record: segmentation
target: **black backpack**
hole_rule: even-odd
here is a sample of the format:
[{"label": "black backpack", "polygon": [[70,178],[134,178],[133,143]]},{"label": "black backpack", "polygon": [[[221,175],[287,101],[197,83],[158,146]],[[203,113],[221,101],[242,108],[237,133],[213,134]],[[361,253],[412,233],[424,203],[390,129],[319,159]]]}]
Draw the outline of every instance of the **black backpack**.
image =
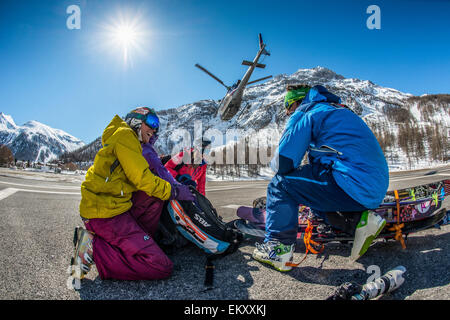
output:
[{"label": "black backpack", "polygon": [[205,285],[207,289],[211,289],[213,285],[213,272],[214,266],[212,262],[216,258],[225,256],[236,251],[243,239],[243,234],[231,225],[224,222],[208,199],[190,185],[190,190],[196,196],[196,201],[181,201],[173,200],[166,202],[165,206],[160,218],[158,235],[155,239],[162,249],[168,253],[192,243],[199,247],[206,255],[206,270]]}]

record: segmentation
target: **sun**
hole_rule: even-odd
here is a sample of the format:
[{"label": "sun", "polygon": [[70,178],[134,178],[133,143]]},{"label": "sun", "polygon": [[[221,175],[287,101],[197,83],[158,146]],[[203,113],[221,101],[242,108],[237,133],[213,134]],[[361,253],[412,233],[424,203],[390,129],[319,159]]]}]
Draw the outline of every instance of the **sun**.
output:
[{"label": "sun", "polygon": [[149,37],[149,32],[147,26],[143,22],[141,16],[132,15],[121,12],[118,16],[111,18],[109,23],[103,25],[102,39],[103,46],[105,47],[106,51],[114,55],[120,55],[122,61],[125,67],[128,67],[132,65],[133,56],[140,53],[145,52],[144,48]]},{"label": "sun", "polygon": [[127,48],[136,44],[137,38],[138,40],[137,34],[138,34],[136,30],[131,26],[127,25],[118,25],[113,32],[113,35],[118,43],[124,48]]},{"label": "sun", "polygon": [[138,31],[134,26],[125,24],[119,24],[121,25],[114,26],[112,31],[112,35],[113,39],[122,50],[123,54],[123,61],[127,65],[129,57],[128,58],[129,51],[134,49],[137,45],[139,40]]}]

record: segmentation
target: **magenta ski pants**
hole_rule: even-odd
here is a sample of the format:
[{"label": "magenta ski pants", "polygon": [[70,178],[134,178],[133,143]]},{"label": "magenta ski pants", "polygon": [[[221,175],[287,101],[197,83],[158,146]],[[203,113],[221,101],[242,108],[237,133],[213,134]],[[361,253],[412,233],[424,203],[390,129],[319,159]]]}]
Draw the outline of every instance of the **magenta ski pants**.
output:
[{"label": "magenta ski pants", "polygon": [[93,258],[101,279],[136,280],[150,280],[167,278],[172,274],[173,263],[158,246],[153,238],[158,226],[159,219],[163,208],[163,200],[151,197],[140,191],[133,195],[133,205],[131,209],[124,213],[112,218],[102,219],[92,219],[84,221],[86,228],[95,234],[93,242]]}]

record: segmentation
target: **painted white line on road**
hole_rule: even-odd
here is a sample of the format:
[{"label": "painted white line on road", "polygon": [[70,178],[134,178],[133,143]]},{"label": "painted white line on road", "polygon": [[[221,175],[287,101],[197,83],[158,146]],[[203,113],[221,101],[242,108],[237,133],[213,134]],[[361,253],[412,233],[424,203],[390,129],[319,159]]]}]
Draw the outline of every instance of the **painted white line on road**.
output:
[{"label": "painted white line on road", "polygon": [[80,189],[80,186],[76,187],[72,187],[66,186],[67,187],[61,186],[52,186],[38,185],[34,185],[14,183],[10,182],[0,181],[0,184],[6,184],[10,185],[26,187],[35,188],[57,189],[68,190],[75,190]]},{"label": "painted white line on road", "polygon": [[435,251],[442,251],[442,249],[440,248],[436,248],[434,249],[419,251],[422,253],[427,253]]},{"label": "painted white line on road", "polygon": [[208,189],[207,187],[206,192],[217,191],[233,190],[238,189],[266,189],[267,187],[268,186],[249,185],[245,185],[247,186],[231,187],[216,188]]},{"label": "painted white line on road", "polygon": [[218,187],[229,188],[233,187],[248,186],[260,186],[267,185],[269,182],[264,183],[264,182],[247,183],[243,182],[241,183],[233,184],[229,184],[223,183],[221,184],[217,183],[217,186],[211,186],[210,184],[210,187]]},{"label": "painted white line on road", "polygon": [[72,192],[68,192],[50,191],[39,190],[21,189],[16,189],[14,190],[19,191],[33,193],[38,193],[51,194],[55,194],[72,195],[76,195],[80,196],[81,194],[81,192],[76,193]]},{"label": "painted white line on road", "polygon": [[19,189],[11,188],[5,188],[7,189],[0,190],[0,200],[2,200],[17,192],[18,190]]},{"label": "painted white line on road", "polygon": [[447,174],[435,174],[433,175],[425,176],[421,176],[406,178],[394,179],[390,179],[390,181],[395,182],[399,181],[412,180],[428,178],[432,178],[436,176],[444,176],[449,177],[449,175]]},{"label": "painted white line on road", "polygon": [[243,206],[245,205],[240,205],[230,204],[232,205],[220,206],[223,208],[237,209],[242,206]]}]

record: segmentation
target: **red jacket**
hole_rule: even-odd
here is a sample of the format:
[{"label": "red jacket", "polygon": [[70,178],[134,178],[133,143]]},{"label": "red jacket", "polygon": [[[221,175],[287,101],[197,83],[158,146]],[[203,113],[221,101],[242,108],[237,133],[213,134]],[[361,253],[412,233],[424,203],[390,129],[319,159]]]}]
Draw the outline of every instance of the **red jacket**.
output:
[{"label": "red jacket", "polygon": [[[172,157],[165,165],[166,168],[172,175],[175,179],[179,175],[187,174],[191,176],[193,181],[197,183],[197,189],[201,194],[205,195],[205,191],[206,177],[207,166],[206,162],[202,159],[202,164],[198,165],[195,169],[193,164],[183,164],[180,166],[178,165],[182,163],[184,152],[185,151],[181,151],[180,153]],[[176,167],[179,166],[179,168]]]}]

